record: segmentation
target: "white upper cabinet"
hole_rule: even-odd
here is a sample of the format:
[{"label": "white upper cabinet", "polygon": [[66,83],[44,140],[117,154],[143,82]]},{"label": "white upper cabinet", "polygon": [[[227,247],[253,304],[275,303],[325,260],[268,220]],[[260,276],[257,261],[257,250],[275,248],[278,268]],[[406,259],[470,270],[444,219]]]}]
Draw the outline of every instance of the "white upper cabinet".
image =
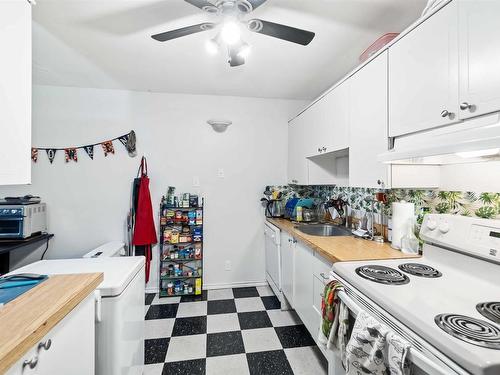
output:
[{"label": "white upper cabinet", "polygon": [[[440,10],[389,48],[389,136],[395,136],[402,135],[453,123],[458,121],[458,85],[458,11],[456,2],[452,2]],[[483,45],[495,39],[490,35],[484,37]],[[475,1],[470,1],[470,7],[474,7]]]},{"label": "white upper cabinet", "polygon": [[362,187],[380,187],[379,180],[389,187],[389,166],[377,161],[377,155],[387,151],[388,146],[387,97],[387,51],[378,56],[350,78],[350,137],[349,160],[349,186]]},{"label": "white upper cabinet", "polygon": [[310,157],[344,149],[348,147],[349,121],[349,82],[347,80],[329,92],[310,107],[307,111],[310,115],[309,121],[312,121],[309,125],[311,130],[309,146],[306,156]]},{"label": "white upper cabinet", "polygon": [[0,61],[0,185],[27,184],[31,182],[31,161],[30,157],[31,143],[31,6],[27,1],[19,0],[2,0],[0,4],[0,45],[2,49]]},{"label": "white upper cabinet", "polygon": [[490,0],[483,0],[465,1],[461,0],[459,4],[459,18],[460,84],[460,116],[462,119],[500,110],[500,1]]},{"label": "white upper cabinet", "polygon": [[288,133],[288,183],[293,184],[300,184],[304,185],[308,184],[308,161],[306,158],[306,144],[309,134],[307,120],[309,116],[307,111],[289,122]]}]

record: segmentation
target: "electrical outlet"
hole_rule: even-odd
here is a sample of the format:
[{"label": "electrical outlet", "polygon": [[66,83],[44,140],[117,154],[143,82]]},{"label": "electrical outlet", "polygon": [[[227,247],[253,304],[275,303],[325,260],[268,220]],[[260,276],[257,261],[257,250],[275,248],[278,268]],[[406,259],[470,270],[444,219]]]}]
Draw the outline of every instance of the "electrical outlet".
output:
[{"label": "electrical outlet", "polygon": [[225,269],[226,271],[230,271],[231,269],[231,261],[227,260],[225,263]]},{"label": "electrical outlet", "polygon": [[195,187],[200,187],[200,181],[199,176],[194,176],[193,178],[193,182],[192,186]]},{"label": "electrical outlet", "polygon": [[217,176],[220,178],[224,178],[225,176],[224,170],[223,168],[219,168],[218,171]]}]

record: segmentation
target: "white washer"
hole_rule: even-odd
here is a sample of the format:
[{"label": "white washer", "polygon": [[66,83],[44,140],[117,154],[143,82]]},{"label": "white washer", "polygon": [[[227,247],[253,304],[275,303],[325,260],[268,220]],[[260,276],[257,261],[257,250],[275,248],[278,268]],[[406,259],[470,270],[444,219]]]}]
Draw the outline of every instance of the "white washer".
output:
[{"label": "white washer", "polygon": [[142,375],[144,360],[144,320],[145,286],[144,257],[121,257],[101,256],[95,257],[74,259],[44,260],[36,262],[18,269],[11,273],[62,274],[104,272],[104,279],[97,289],[100,295],[97,299],[96,312],[96,375]]}]

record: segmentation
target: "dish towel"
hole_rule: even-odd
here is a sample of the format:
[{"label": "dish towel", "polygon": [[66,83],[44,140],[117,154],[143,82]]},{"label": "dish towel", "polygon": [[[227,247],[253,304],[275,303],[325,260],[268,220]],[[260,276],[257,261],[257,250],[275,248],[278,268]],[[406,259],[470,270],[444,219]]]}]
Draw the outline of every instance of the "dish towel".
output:
[{"label": "dish towel", "polygon": [[323,296],[321,303],[321,311],[322,309],[320,328],[318,335],[318,343],[329,349],[331,348],[334,343],[339,320],[340,301],[336,293],[343,287],[337,280],[332,280],[325,286]]},{"label": "dish towel", "polygon": [[360,311],[358,315],[349,341],[346,347],[346,375],[364,375],[368,374],[375,375],[408,375],[411,373],[410,368],[406,363],[406,358],[410,344],[394,333],[389,331],[388,329],[364,311]]}]

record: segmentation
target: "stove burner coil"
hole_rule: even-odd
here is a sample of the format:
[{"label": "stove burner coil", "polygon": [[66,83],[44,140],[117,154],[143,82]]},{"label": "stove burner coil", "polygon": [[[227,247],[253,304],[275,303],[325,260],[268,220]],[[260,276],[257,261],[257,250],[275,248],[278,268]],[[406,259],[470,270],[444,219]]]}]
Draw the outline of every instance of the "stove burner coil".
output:
[{"label": "stove burner coil", "polygon": [[478,312],[486,318],[494,322],[495,323],[500,324],[500,302],[484,302],[476,305],[476,308]]},{"label": "stove burner coil", "polygon": [[394,285],[401,285],[406,284],[410,281],[408,277],[397,270],[389,267],[378,265],[365,265],[367,266],[358,267],[355,271],[358,275],[364,278],[378,283]]},{"label": "stove burner coil", "polygon": [[500,329],[493,325],[485,321],[466,316],[454,314],[439,314],[434,319],[439,328],[454,337],[474,345],[486,348],[500,350]]},{"label": "stove burner coil", "polygon": [[416,276],[424,277],[429,278],[437,278],[442,276],[441,272],[430,266],[424,264],[414,263],[406,263],[398,266],[399,269],[409,274]]}]

